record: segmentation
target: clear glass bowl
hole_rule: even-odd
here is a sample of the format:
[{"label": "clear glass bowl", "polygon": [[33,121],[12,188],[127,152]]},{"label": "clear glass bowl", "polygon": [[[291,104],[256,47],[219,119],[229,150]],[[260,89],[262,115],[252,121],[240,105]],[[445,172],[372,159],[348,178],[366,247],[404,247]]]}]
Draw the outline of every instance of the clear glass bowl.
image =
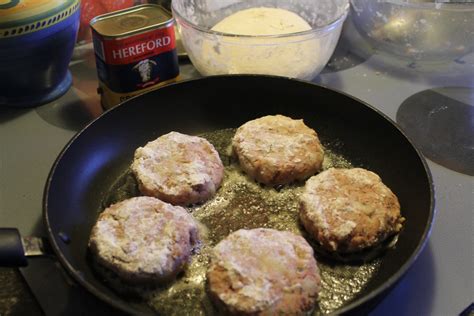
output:
[{"label": "clear glass bowl", "polygon": [[[181,37],[184,46],[192,63],[202,75],[233,74],[262,74],[275,75],[309,80],[315,77],[325,66],[332,54],[338,41],[343,23],[347,16],[349,5],[349,0],[172,0],[172,9]],[[310,24],[312,30],[282,35],[267,35],[261,36],[239,35],[217,32],[210,29],[224,18],[238,11],[255,7],[268,7],[284,9],[296,13]]]},{"label": "clear glass bowl", "polygon": [[375,47],[399,56],[415,60],[453,60],[474,52],[474,3],[464,2],[444,2],[433,0],[351,0],[352,10],[351,17],[358,31]]}]

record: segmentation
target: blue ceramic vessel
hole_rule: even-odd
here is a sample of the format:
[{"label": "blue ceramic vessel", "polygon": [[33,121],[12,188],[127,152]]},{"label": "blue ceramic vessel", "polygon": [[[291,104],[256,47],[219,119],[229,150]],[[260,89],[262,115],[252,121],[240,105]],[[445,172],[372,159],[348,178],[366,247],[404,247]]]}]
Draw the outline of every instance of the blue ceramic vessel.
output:
[{"label": "blue ceramic vessel", "polygon": [[71,87],[72,79],[68,69],[68,65],[71,59],[79,26],[80,0],[9,0],[0,2],[0,106],[8,106],[27,107],[43,104],[53,100],[64,94]]}]

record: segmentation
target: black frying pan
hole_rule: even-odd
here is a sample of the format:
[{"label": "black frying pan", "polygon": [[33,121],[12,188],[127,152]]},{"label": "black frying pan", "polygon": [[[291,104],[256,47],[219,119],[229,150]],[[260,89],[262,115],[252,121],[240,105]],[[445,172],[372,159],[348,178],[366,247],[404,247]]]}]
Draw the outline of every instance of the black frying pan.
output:
[{"label": "black frying pan", "polygon": [[433,218],[434,204],[432,180],[424,159],[392,121],[375,109],[347,95],[309,83],[282,78],[259,76],[217,76],[174,84],[132,99],[104,114],[75,136],[62,152],[53,167],[47,182],[44,195],[44,218],[52,247],[66,270],[82,285],[99,298],[121,310],[134,314],[146,314],[152,312],[146,304],[129,300],[113,291],[97,278],[87,257],[87,246],[89,235],[105,195],[129,166],[136,148],[157,137],[172,130],[190,134],[197,134],[228,128],[235,128],[247,121],[267,114],[281,114],[296,118],[303,118],[306,124],[317,131],[323,144],[329,146],[357,166],[362,166],[379,174],[383,180],[398,196],[407,221],[395,248],[383,254],[379,270],[355,299],[336,312],[341,313],[352,311],[366,305],[383,294],[396,283],[414,261],[426,242]]}]

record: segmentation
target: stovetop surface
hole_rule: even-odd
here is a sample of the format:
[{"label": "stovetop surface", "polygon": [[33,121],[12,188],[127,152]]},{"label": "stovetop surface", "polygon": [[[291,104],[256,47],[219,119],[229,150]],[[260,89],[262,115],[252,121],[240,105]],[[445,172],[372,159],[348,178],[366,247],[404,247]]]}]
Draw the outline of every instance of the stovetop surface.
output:
[{"label": "stovetop surface", "polygon": [[[472,256],[472,212],[474,208],[473,182],[474,162],[474,52],[457,61],[434,63],[423,63],[404,60],[385,53],[372,50],[348,22],[336,51],[328,65],[314,82],[343,91],[371,104],[396,121],[427,158],[435,186],[436,218],[430,239],[422,253],[403,279],[373,311],[370,315],[451,315],[460,313],[473,301]],[[90,47],[79,47],[70,66],[74,82],[73,87],[61,98],[48,104],[32,109],[0,108],[0,224],[5,227],[18,227],[23,235],[46,236],[41,218],[42,197],[44,184],[52,164],[66,143],[89,122],[102,113],[99,98],[96,94],[97,83],[93,57]],[[31,260],[29,266],[20,270],[45,315],[117,314],[117,312],[96,299],[69,279],[53,258],[36,258]],[[13,306],[20,297],[23,308],[13,308],[21,315],[27,307],[35,304],[28,295],[18,294],[18,287],[13,286],[11,297],[2,292],[0,301]],[[182,80],[200,76],[189,62],[181,61]],[[12,271],[3,269],[3,277]],[[32,306],[28,314],[35,310],[42,313]],[[16,279],[8,274],[10,280]]]}]

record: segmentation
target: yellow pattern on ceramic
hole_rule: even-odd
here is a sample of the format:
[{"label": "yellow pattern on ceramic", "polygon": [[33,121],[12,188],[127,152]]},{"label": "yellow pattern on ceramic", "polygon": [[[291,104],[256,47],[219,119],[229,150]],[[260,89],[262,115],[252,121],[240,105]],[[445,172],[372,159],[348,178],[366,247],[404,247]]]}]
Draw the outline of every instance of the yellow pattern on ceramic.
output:
[{"label": "yellow pattern on ceramic", "polygon": [[0,0],[0,38],[11,37],[22,35],[40,30],[51,26],[60,22],[78,10],[80,5],[80,0]]}]

